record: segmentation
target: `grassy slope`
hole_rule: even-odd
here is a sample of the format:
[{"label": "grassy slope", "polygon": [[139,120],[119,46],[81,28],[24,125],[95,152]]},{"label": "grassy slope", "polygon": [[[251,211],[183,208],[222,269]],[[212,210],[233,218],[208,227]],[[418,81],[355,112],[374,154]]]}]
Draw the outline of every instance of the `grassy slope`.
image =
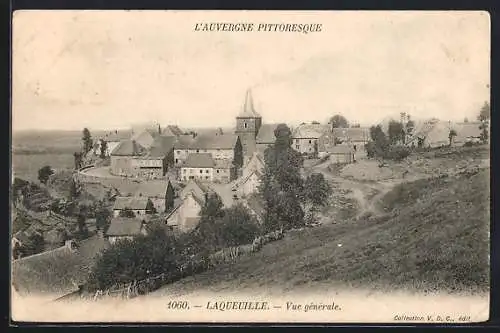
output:
[{"label": "grassy slope", "polygon": [[304,284],[313,289],[315,285],[340,283],[358,287],[368,287],[392,290],[400,288],[423,291],[446,290],[452,292],[475,291],[486,291],[489,287],[488,239],[489,229],[489,182],[488,169],[470,178],[446,179],[435,183],[430,187],[421,188],[422,183],[417,183],[419,200],[413,198],[406,207],[382,217],[330,225],[288,234],[284,240],[269,244],[260,252],[242,259],[237,263],[224,265],[208,272],[185,279],[156,292],[156,294],[187,293],[191,291],[208,288],[213,291],[278,286],[284,290],[291,290]]}]

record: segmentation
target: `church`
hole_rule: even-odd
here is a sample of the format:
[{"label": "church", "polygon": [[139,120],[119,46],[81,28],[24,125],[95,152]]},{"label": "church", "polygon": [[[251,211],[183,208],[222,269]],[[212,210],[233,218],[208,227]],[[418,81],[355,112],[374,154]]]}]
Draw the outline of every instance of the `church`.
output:
[{"label": "church", "polygon": [[243,148],[244,161],[247,162],[256,152],[262,154],[268,146],[273,144],[275,140],[274,131],[278,124],[262,124],[262,116],[255,110],[252,92],[249,88],[247,91],[242,109],[236,118],[236,126],[235,133],[239,138]]}]

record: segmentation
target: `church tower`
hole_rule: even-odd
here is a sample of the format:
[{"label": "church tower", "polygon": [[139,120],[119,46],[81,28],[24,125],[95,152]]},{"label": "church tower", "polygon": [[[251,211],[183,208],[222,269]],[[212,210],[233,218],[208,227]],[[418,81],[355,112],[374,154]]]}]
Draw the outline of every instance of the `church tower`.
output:
[{"label": "church tower", "polygon": [[243,149],[243,153],[246,161],[256,150],[256,137],[258,133],[262,123],[262,119],[260,115],[255,111],[253,101],[251,90],[249,89],[246,94],[244,103],[243,108],[240,113],[236,118],[236,133],[240,139]]}]

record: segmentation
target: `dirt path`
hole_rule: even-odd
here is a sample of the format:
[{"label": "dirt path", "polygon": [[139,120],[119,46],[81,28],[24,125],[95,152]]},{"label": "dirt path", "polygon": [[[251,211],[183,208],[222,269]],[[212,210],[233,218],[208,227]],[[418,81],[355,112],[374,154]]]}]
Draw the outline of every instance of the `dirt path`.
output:
[{"label": "dirt path", "polygon": [[[382,181],[378,182],[370,183],[344,178],[338,175],[333,174],[327,167],[332,163],[328,160],[320,164],[311,167],[308,171],[308,173],[315,172],[321,172],[327,180],[330,180],[340,185],[341,188],[346,189],[350,191],[349,197],[353,198],[358,202],[359,210],[355,218],[358,218],[366,214],[370,213],[374,215],[379,215],[383,213],[378,204],[383,197],[395,186],[403,181],[403,179],[399,180]],[[374,191],[376,195],[372,195]]]}]

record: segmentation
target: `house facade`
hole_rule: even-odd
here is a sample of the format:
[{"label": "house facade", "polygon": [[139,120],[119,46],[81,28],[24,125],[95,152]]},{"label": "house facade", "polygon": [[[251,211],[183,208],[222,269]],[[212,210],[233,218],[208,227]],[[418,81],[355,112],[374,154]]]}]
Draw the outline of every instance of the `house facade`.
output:
[{"label": "house facade", "polygon": [[361,158],[366,157],[366,145],[370,140],[370,135],[369,128],[363,127],[353,127],[351,128],[334,128],[332,134],[333,132],[334,139],[337,145],[347,145],[351,146],[355,153],[357,158]]},{"label": "house facade", "polygon": [[213,171],[213,181],[219,183],[228,183],[235,179],[236,179],[236,169],[231,160],[221,159],[214,161],[215,165]]},{"label": "house facade", "polygon": [[354,149],[349,145],[344,144],[340,144],[331,148],[328,152],[330,156],[330,160],[334,163],[341,164],[347,164],[355,162],[356,160]]},{"label": "house facade", "polygon": [[240,178],[233,187],[233,191],[240,197],[246,197],[251,195],[257,193],[261,180],[262,175],[260,171],[254,169],[251,173],[244,177]]},{"label": "house facade", "polygon": [[147,151],[146,149],[134,140],[123,140],[111,153],[111,167],[110,171],[113,175],[124,176],[137,176],[139,172],[140,167],[138,158],[145,155]]},{"label": "house facade", "polygon": [[200,217],[200,212],[203,205],[203,200],[199,198],[194,192],[187,192],[183,197],[181,204],[176,207],[166,218],[166,222],[167,226],[171,227],[174,231],[181,232],[187,232],[191,231],[197,227],[201,218]]},{"label": "house facade", "polygon": [[317,155],[318,151],[318,144],[319,139],[323,134],[328,132],[330,128],[330,125],[312,124],[301,124],[293,131],[292,136],[292,148],[293,148],[300,153],[306,155]]},{"label": "house facade", "polygon": [[193,153],[188,155],[186,162],[182,166],[180,172],[180,181],[187,181],[192,179],[205,182],[212,182],[215,163],[210,153]]},{"label": "house facade", "polygon": [[110,225],[105,235],[110,244],[114,244],[118,241],[125,240],[132,240],[136,237],[142,235],[147,235],[144,219],[138,218],[114,217],[111,221]]},{"label": "house facade", "polygon": [[148,197],[116,197],[113,207],[113,216],[118,217],[123,210],[129,209],[133,211],[136,216],[143,216],[148,213],[149,205],[153,205],[152,204]]}]

